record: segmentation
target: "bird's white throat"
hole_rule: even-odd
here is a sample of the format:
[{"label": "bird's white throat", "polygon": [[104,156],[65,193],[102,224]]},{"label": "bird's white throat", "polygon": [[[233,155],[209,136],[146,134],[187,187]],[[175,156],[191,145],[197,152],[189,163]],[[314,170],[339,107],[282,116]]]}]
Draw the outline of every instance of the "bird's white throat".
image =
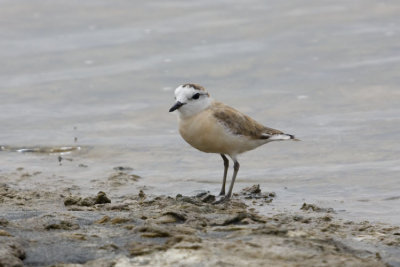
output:
[{"label": "bird's white throat", "polygon": [[208,108],[214,100],[207,96],[203,96],[202,98],[197,101],[193,102],[193,101],[187,103],[178,109],[178,112],[181,119],[187,118],[195,115],[199,113]]}]

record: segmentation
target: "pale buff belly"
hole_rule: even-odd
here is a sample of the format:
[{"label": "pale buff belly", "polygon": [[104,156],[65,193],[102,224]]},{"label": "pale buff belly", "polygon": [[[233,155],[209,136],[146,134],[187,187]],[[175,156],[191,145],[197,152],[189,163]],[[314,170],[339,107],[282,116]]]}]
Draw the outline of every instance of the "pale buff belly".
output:
[{"label": "pale buff belly", "polygon": [[185,141],[198,150],[209,153],[218,153],[232,155],[236,155],[255,148],[265,143],[263,140],[252,140],[248,137],[232,134],[212,116],[209,112],[206,111],[189,118],[180,120],[179,130],[181,135]]}]

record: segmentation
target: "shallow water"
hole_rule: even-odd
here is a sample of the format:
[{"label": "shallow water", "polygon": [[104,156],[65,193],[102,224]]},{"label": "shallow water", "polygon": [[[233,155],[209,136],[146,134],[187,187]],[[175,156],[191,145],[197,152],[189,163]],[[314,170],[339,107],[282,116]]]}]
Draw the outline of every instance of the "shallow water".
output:
[{"label": "shallow water", "polygon": [[[17,1],[1,0],[0,5],[0,145],[11,148],[0,151],[0,177],[13,172],[20,166],[29,172],[42,172],[36,179],[16,180],[12,185],[18,188],[38,188],[52,190],[62,187],[69,187],[81,192],[105,190],[103,181],[109,176],[115,166],[130,166],[142,179],[137,183],[112,189],[112,196],[135,193],[142,187],[149,193],[173,195],[180,193],[189,194],[199,190],[219,191],[223,167],[220,156],[200,153],[184,143],[178,134],[175,114],[167,113],[173,102],[173,89],[181,83],[196,82],[206,87],[214,98],[233,106],[269,126],[295,135],[303,141],[270,144],[240,157],[241,166],[235,190],[258,182],[263,189],[276,192],[278,197],[272,205],[262,208],[266,214],[276,209],[298,209],[305,202],[333,208],[345,218],[400,224],[400,161],[399,157],[400,107],[399,73],[400,69],[400,4],[396,1],[292,1],[288,3],[272,1],[204,1],[200,3],[181,1],[153,1],[149,2],[119,1]],[[65,146],[81,147],[79,151],[63,154],[60,162],[58,153],[18,153],[18,149],[37,147],[51,149]]]}]

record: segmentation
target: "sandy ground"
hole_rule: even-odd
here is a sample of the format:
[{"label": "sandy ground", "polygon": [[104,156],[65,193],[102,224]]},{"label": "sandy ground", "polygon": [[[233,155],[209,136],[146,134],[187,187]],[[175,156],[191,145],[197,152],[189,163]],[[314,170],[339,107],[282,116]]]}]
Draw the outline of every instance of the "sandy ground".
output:
[{"label": "sandy ground", "polygon": [[[400,6],[398,0],[274,1],[170,1],[88,0],[84,1],[2,0],[0,4],[0,133],[0,266],[67,266],[71,264],[91,266],[264,266],[400,266],[400,200],[399,165],[400,100],[399,87],[400,59]],[[223,170],[219,155],[209,156],[195,151],[179,137],[175,117],[167,111],[173,103],[173,89],[184,82],[196,82],[206,87],[214,98],[238,109],[264,124],[297,135],[303,142],[272,144],[247,154],[240,161],[242,167],[234,189],[238,193],[230,203],[213,204],[214,197],[208,194],[196,197],[198,188],[213,191],[218,188]],[[239,192],[252,184],[260,184],[263,191],[271,190],[277,194]],[[80,145],[82,150],[65,155],[64,145]],[[112,168],[125,164],[131,168]],[[375,223],[359,221],[367,218]]]},{"label": "sandy ground", "polygon": [[[116,198],[108,197],[106,189],[96,195],[84,196],[75,193],[73,189],[64,189],[49,191],[16,189],[8,185],[7,181],[15,180],[17,175],[22,179],[33,179],[41,173],[28,173],[20,169],[15,172],[1,175],[2,180],[7,182],[0,185],[0,266],[222,266],[400,266],[400,227],[384,224],[342,220],[332,208],[319,207],[310,203],[298,203],[298,212],[276,211],[270,216],[264,216],[257,212],[257,207],[270,205],[276,196],[274,192],[262,192],[258,185],[243,190],[234,196],[231,202],[215,204],[218,198],[206,192],[193,196],[166,196],[146,195],[141,189],[134,194]],[[141,178],[130,174],[130,168],[117,167],[109,179],[111,187],[119,185],[115,181],[136,180]]]}]

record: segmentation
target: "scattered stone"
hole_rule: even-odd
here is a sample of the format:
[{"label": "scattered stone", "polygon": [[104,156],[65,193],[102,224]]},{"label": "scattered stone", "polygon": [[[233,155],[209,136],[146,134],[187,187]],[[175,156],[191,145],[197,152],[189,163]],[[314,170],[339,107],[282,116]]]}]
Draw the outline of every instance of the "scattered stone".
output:
[{"label": "scattered stone", "polygon": [[4,227],[8,225],[9,224],[8,220],[7,220],[4,218],[0,218],[0,226],[3,226]]},{"label": "scattered stone", "polygon": [[221,225],[225,226],[227,225],[240,223],[243,219],[247,218],[247,214],[245,213],[239,213],[237,214],[232,217],[225,220]]},{"label": "scattered stone", "polygon": [[84,241],[88,239],[87,238],[85,234],[78,233],[74,233],[72,234],[66,235],[66,237],[71,239]]},{"label": "scattered stone", "polygon": [[321,208],[315,205],[316,204],[311,204],[303,203],[302,207],[299,209],[303,210],[308,211],[310,210],[316,212],[321,212],[334,213],[334,209],[332,208]]},{"label": "scattered stone", "polygon": [[[221,223],[215,223],[211,225],[220,225],[224,226],[234,224],[248,224],[256,222],[261,223],[265,223],[265,219],[264,221],[262,218],[255,214],[244,212],[240,212],[226,219]],[[249,220],[244,220],[247,219]]]},{"label": "scattered stone", "polygon": [[187,220],[187,216],[183,213],[173,211],[169,211],[164,213],[163,212],[162,216],[169,216],[173,218],[174,218],[175,223],[176,222],[183,222]]},{"label": "scattered stone", "polygon": [[242,189],[242,193],[253,194],[260,194],[261,192],[260,185],[258,184],[256,185],[254,185],[250,187],[245,187],[247,188]]},{"label": "scattered stone", "polygon": [[178,221],[177,218],[171,215],[162,215],[162,216],[156,219],[155,222],[155,223],[159,224],[163,224],[176,223]]},{"label": "scattered stone", "polygon": [[199,206],[203,205],[202,204],[202,201],[200,201],[196,198],[189,197],[187,196],[182,196],[182,194],[179,198],[177,195],[177,200],[179,201],[188,203],[193,204]]},{"label": "scattered stone", "polygon": [[110,221],[110,217],[108,216],[104,216],[104,217],[94,222],[97,224],[102,224],[106,223]]},{"label": "scattered stone", "polygon": [[126,172],[133,171],[133,168],[124,166],[119,166],[112,168],[116,171],[122,172]]},{"label": "scattered stone", "polygon": [[135,228],[136,233],[137,232],[140,232],[142,237],[152,238],[161,237],[168,237],[170,236],[170,232],[166,229],[155,225],[144,225],[146,226],[142,226]]},{"label": "scattered stone", "polygon": [[110,244],[109,244],[99,247],[99,249],[110,250],[114,251],[119,249],[120,248],[116,245],[112,243]]},{"label": "scattered stone", "polygon": [[90,207],[90,206],[94,206],[96,203],[96,201],[94,197],[87,197],[83,199],[76,204],[76,205]]},{"label": "scattered stone", "polygon": [[311,222],[311,218],[309,218],[299,215],[294,215],[293,218],[294,221],[296,221],[308,224],[309,223]]},{"label": "scattered stone", "polygon": [[44,228],[47,230],[76,230],[80,228],[78,224],[66,221],[60,221],[59,223],[55,223],[47,225],[46,224]]},{"label": "scattered stone", "polygon": [[167,250],[171,248],[190,249],[198,249],[202,247],[198,244],[202,242],[201,238],[197,237],[190,236],[184,235],[177,235],[171,237],[167,239],[165,243],[161,245],[156,243],[149,243],[135,242],[130,245],[130,252],[131,256],[137,256],[144,255],[159,251],[163,251]]},{"label": "scattered stone", "polygon": [[272,225],[263,225],[258,228],[253,230],[253,234],[260,234],[269,235],[282,236],[286,236],[288,232],[288,230],[284,228],[282,228]]},{"label": "scattered stone", "polygon": [[246,230],[247,228],[247,226],[228,225],[226,226],[217,226],[213,227],[213,231],[224,232],[230,232]]},{"label": "scattered stone", "polygon": [[11,237],[14,235],[12,235],[6,231],[5,230],[1,230],[0,228],[0,236],[6,236]]},{"label": "scattered stone", "polygon": [[126,223],[132,220],[129,220],[131,219],[125,218],[115,217],[117,218],[113,218],[111,221],[112,224],[121,224]]},{"label": "scattered stone", "polygon": [[332,216],[328,215],[321,217],[320,219],[326,222],[328,222],[332,221]]},{"label": "scattered stone", "polygon": [[197,198],[201,198],[206,195],[210,193],[209,191],[203,190],[198,190],[201,191],[194,196]]},{"label": "scattered stone", "polygon": [[[245,199],[262,200],[260,199],[264,200],[264,202],[268,203],[272,202],[273,198],[277,197],[276,196],[276,193],[272,192],[268,192],[262,193],[259,184],[248,187],[247,187],[243,189],[240,191],[240,195],[244,196]],[[258,203],[256,202],[252,203],[254,204]]]},{"label": "scattered stone", "polygon": [[102,204],[111,203],[111,201],[104,192],[100,191],[95,197],[87,197],[82,199],[81,197],[77,196],[71,196],[67,197],[64,201],[64,205],[67,206],[73,205],[91,207],[89,206],[93,206],[97,204]]},{"label": "scattered stone", "polygon": [[140,199],[145,199],[146,197],[145,192],[144,194],[143,190],[140,190],[138,196]]},{"label": "scattered stone", "polygon": [[194,244],[190,242],[183,242],[179,243],[180,244],[174,246],[175,249],[179,249],[183,250],[181,249],[192,250],[197,250],[203,248],[203,246],[199,244]]},{"label": "scattered stone", "polygon": [[135,226],[133,225],[125,225],[124,227],[125,229],[130,230],[134,229]]},{"label": "scattered stone", "polygon": [[77,204],[81,201],[81,197],[75,196],[71,196],[67,197],[64,201],[64,205],[66,206],[75,205],[79,205]]},{"label": "scattered stone", "polygon": [[121,203],[123,204],[113,204],[107,205],[106,209],[109,210],[124,211],[128,211],[129,209],[129,205],[127,204]]},{"label": "scattered stone", "polygon": [[201,197],[200,198],[202,202],[207,203],[211,203],[215,202],[216,198],[214,195],[208,193],[206,194]]},{"label": "scattered stone", "polygon": [[202,241],[203,240],[199,237],[191,235],[175,235],[167,240],[165,244],[166,246],[171,247],[178,243],[182,242],[195,243],[201,243]]},{"label": "scattered stone", "polygon": [[22,261],[23,260],[25,259],[25,252],[21,245],[15,241],[13,240],[0,240],[0,266],[9,267],[7,266],[14,267],[23,267],[24,265]]},{"label": "scattered stone", "polygon": [[111,203],[111,201],[104,192],[100,191],[97,195],[95,199],[95,204],[102,204]]},{"label": "scattered stone", "polygon": [[131,256],[137,256],[144,255],[152,253],[156,251],[164,250],[164,247],[160,245],[152,243],[146,243],[136,242],[131,244],[130,253]]}]

